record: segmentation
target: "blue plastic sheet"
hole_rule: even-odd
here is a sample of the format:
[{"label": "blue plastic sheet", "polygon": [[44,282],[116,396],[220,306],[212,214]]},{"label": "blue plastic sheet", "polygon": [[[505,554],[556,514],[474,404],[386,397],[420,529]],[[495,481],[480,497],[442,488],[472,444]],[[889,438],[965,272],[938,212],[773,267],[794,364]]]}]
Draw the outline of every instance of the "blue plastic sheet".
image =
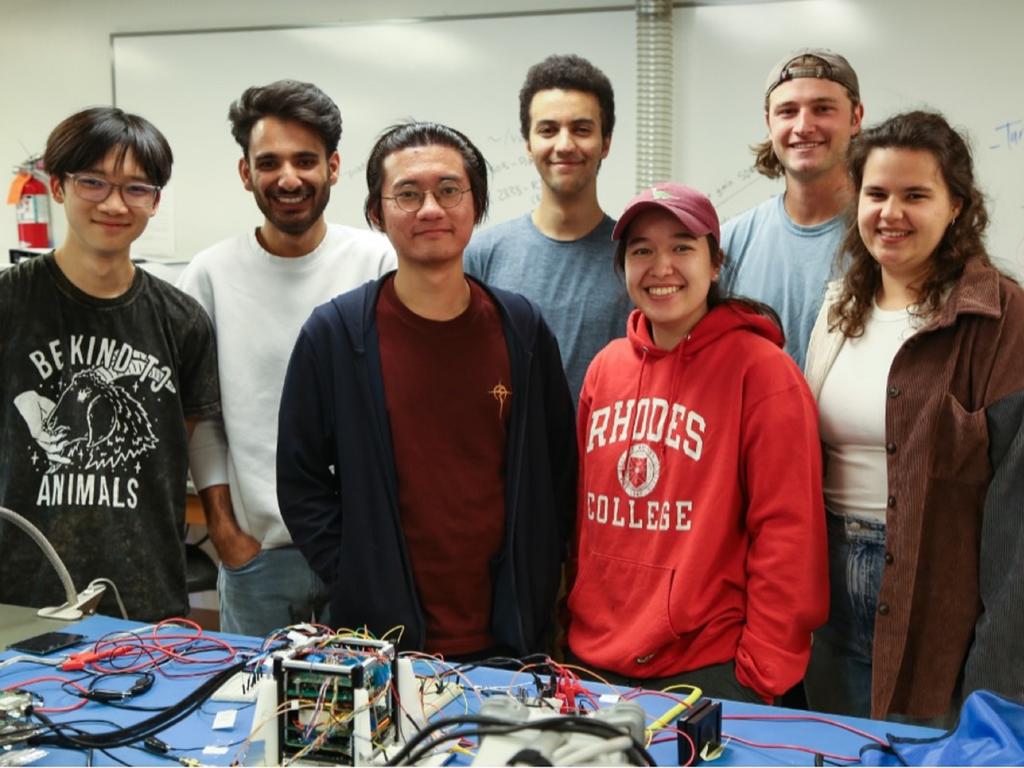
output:
[{"label": "blue plastic sheet", "polygon": [[988,691],[977,691],[968,696],[963,705],[957,725],[947,733],[933,739],[911,739],[889,736],[890,747],[885,748],[870,744],[861,750],[862,764],[872,766],[931,766],[1024,765],[1024,706]]}]

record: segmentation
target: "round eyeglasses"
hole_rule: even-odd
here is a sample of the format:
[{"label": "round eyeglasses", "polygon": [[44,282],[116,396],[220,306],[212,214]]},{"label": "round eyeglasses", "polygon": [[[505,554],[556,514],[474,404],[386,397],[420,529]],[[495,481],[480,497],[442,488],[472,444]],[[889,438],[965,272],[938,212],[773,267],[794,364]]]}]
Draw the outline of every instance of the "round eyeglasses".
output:
[{"label": "round eyeglasses", "polygon": [[107,199],[115,188],[120,190],[121,198],[126,206],[149,210],[153,208],[159,198],[161,187],[140,182],[129,182],[122,184],[116,184],[101,177],[85,174],[66,174],[71,180],[74,191],[83,200],[99,203]]},{"label": "round eyeglasses", "polygon": [[414,213],[419,211],[422,207],[428,194],[433,197],[438,206],[445,209],[451,209],[458,205],[465,193],[469,192],[471,188],[462,189],[455,183],[443,184],[433,191],[423,191],[412,189],[404,189],[391,196],[382,195],[383,200],[393,200],[397,206],[405,212]]}]

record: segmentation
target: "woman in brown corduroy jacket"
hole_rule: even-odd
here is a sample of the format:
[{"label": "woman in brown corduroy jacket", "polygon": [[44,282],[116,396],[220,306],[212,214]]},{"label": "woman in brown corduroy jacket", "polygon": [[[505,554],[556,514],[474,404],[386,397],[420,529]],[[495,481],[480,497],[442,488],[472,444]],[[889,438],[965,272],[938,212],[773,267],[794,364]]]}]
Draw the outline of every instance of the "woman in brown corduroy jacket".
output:
[{"label": "woman in brown corduroy jacket", "polygon": [[806,683],[811,708],[872,717],[899,717],[937,725],[951,723],[964,696],[981,687],[1024,700],[1024,290],[994,267],[981,240],[988,220],[966,142],[938,113],[912,112],[893,117],[863,133],[851,148],[850,167],[857,194],[857,210],[850,215],[844,250],[850,270],[830,287],[811,338],[805,374],[820,406],[830,550],[831,613],[828,625],[817,633]]}]

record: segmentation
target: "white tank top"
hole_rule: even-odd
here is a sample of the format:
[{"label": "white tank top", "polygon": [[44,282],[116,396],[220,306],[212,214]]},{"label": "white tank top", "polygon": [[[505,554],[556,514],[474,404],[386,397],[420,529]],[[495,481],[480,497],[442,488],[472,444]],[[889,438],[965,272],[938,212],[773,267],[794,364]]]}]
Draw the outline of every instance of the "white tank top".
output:
[{"label": "white tank top", "polygon": [[824,494],[827,507],[836,514],[885,522],[886,500],[888,496],[885,423],[886,393],[889,373],[893,359],[905,340],[914,334],[920,320],[907,309],[883,310],[875,305],[867,319],[863,336],[846,340],[824,382],[819,398],[820,432],[825,448]]}]

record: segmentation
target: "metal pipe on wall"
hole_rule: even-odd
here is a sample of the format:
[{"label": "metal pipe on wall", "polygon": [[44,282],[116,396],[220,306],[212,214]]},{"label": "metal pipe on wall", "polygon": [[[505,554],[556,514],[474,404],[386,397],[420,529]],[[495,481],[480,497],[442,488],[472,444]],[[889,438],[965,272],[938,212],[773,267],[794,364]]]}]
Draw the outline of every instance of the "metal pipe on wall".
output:
[{"label": "metal pipe on wall", "polygon": [[636,184],[639,191],[657,182],[669,180],[672,175],[672,107],[673,83],[673,41],[672,0],[636,0],[637,54],[637,144],[636,161],[637,165]]}]

